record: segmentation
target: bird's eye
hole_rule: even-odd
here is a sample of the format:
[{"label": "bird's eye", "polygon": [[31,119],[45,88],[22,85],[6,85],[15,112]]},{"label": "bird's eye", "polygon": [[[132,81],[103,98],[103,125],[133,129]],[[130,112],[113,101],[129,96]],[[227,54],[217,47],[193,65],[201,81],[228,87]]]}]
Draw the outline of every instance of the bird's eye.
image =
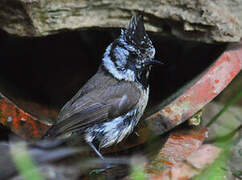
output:
[{"label": "bird's eye", "polygon": [[115,67],[120,71],[124,71],[126,69],[123,67]]},{"label": "bird's eye", "polygon": [[131,56],[134,60],[135,59],[139,56],[134,52],[131,52]]}]

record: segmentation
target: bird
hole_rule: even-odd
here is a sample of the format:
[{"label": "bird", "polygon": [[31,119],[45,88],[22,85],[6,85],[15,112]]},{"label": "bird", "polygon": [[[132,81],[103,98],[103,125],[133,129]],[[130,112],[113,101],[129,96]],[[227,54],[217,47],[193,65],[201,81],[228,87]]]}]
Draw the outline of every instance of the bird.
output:
[{"label": "bird", "polygon": [[147,105],[150,90],[148,80],[149,74],[153,65],[158,64],[162,64],[161,61],[154,59],[155,53],[155,48],[145,30],[144,24],[143,15],[137,14],[132,16],[127,28],[121,28],[120,36],[111,43],[106,49],[97,72],[84,85],[63,107],[60,112],[55,123],[48,131],[45,137],[60,138],[68,138],[73,137],[88,144],[97,154],[102,159],[104,159],[100,151],[104,148],[112,146],[120,142],[132,132],[142,116]]}]

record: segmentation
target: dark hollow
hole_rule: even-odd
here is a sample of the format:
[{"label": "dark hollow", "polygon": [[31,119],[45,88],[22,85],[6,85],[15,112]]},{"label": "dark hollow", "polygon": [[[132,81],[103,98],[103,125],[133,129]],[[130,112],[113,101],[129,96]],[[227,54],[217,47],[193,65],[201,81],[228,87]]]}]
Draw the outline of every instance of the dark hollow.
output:
[{"label": "dark hollow", "polygon": [[[34,106],[30,107],[24,107],[24,102],[28,102],[41,105],[45,107],[55,109],[57,113],[64,103],[68,101],[78,90],[96,71],[101,61],[105,49],[119,34],[120,30],[116,29],[91,29],[80,31],[68,32],[41,38],[22,38],[10,36],[3,32],[0,32],[0,60],[1,64],[0,75],[0,91],[21,107],[30,111],[34,111]],[[165,65],[159,66],[153,68],[150,79],[151,92],[149,103],[150,107],[161,102],[195,77],[200,74],[213,63],[216,58],[224,51],[225,45],[199,43],[199,42],[184,41],[173,37],[162,36],[157,33],[152,33],[150,36],[156,49],[156,59],[161,60]],[[44,114],[42,111],[38,113]]]}]

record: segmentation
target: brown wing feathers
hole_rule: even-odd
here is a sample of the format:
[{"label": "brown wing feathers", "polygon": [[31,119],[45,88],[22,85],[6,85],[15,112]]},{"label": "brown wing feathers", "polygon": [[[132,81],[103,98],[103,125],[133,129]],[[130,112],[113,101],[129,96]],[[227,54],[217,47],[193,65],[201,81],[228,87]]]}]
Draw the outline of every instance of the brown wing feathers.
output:
[{"label": "brown wing feathers", "polygon": [[[66,133],[77,131],[82,131],[86,128],[98,123],[105,121],[111,120],[116,117],[123,115],[129,111],[135,106],[139,98],[140,93],[139,93],[138,89],[129,82],[125,82],[119,83],[119,82],[115,85],[107,88],[103,87],[100,89],[96,89],[80,97],[70,101],[72,103],[67,103],[62,110],[63,111],[59,114],[63,116],[58,119],[56,124],[51,129],[48,134],[51,136],[57,136],[62,135]],[[127,93],[126,89],[130,89]]]},{"label": "brown wing feathers", "polygon": [[86,108],[86,109],[76,113],[69,117],[61,121],[55,125],[50,130],[48,134],[51,136],[57,136],[62,135],[69,132],[73,132],[78,130],[82,130],[84,128],[88,126],[90,126],[90,124],[94,124],[98,121],[103,121],[108,120],[108,109],[110,109],[111,108],[107,106],[109,105],[96,104],[92,104],[92,105]]}]

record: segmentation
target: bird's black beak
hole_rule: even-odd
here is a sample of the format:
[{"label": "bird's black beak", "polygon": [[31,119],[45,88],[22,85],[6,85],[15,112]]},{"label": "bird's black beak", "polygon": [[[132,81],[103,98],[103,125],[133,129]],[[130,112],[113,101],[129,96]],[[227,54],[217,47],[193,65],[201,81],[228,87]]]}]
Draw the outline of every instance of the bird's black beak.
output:
[{"label": "bird's black beak", "polygon": [[152,65],[163,65],[163,63],[161,61],[153,59],[146,59],[145,63],[147,66]]}]

